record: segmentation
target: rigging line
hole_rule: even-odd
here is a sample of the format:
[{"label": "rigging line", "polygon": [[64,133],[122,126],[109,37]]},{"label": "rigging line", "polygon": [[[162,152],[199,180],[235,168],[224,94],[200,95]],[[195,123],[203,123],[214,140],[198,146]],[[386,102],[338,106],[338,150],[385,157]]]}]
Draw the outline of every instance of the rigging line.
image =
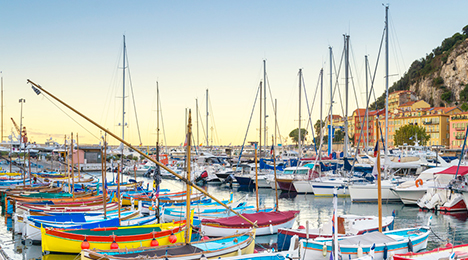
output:
[{"label": "rigging line", "polygon": [[132,81],[131,78],[130,68],[128,58],[127,50],[125,48],[126,55],[127,53],[126,57],[128,73],[128,78],[130,83],[130,87],[132,96],[132,98],[134,109],[136,123],[138,135],[140,143],[140,147],[142,144],[141,135],[140,130],[138,118],[137,113],[135,98]]},{"label": "rigging line", "polygon": [[210,115],[213,125],[215,132],[216,139],[215,137],[215,139],[218,145],[220,145],[219,137],[218,135],[217,128],[215,123],[213,110],[212,107],[211,100],[212,99],[208,98],[209,107],[211,111]]},{"label": "rigging line", "polygon": [[268,75],[267,73],[266,76],[267,84],[270,96],[270,100],[274,111],[275,111],[275,126],[278,132],[279,140],[280,138],[281,143],[284,143],[281,141],[283,141],[281,136],[280,129],[278,124],[277,115],[277,108],[275,108],[275,106],[273,102],[273,99],[270,85]]},{"label": "rigging line", "polygon": [[61,108],[51,100],[50,100],[48,96],[44,95],[43,95],[46,99],[54,105],[61,111],[71,119],[77,124],[85,130],[94,137],[99,140],[101,139],[92,133],[86,128],[84,126],[74,119],[67,113]]},{"label": "rigging line", "polygon": [[369,96],[367,99],[367,108],[369,105],[369,101],[371,97],[371,93],[372,94],[374,95],[375,109],[376,111],[377,109],[377,100],[375,91],[374,86],[375,79],[379,62],[382,49],[385,36],[385,33],[386,29],[384,28],[382,35],[381,41],[378,54],[377,56],[376,65],[374,71],[374,75],[370,70],[370,66],[369,69],[370,75],[372,75],[371,86]]},{"label": "rigging line", "polygon": [[[404,56],[402,55],[401,46],[399,42],[399,41],[395,28],[392,17],[389,13],[389,17],[390,23],[394,26],[389,27],[393,30],[391,30],[393,33],[391,39],[394,39],[395,41],[395,42],[394,46],[397,46],[400,54],[401,54],[401,59],[404,67],[405,62],[404,60]],[[396,55],[397,64],[397,68],[400,75],[401,75],[401,69],[399,65],[399,62],[398,55]],[[397,53],[396,50],[395,53]]]},{"label": "rigging line", "polygon": [[[335,96],[336,91],[338,91],[338,95],[340,102],[342,113],[344,116],[344,111],[343,102],[341,96],[341,94],[339,86],[339,74],[341,70],[342,65],[344,57],[344,52],[345,54],[344,48],[342,54],[342,55],[339,66],[339,70],[337,72],[336,67],[336,62],[332,63],[334,64],[334,68],[336,76],[336,78],[334,90],[333,97]],[[333,55],[333,59],[334,59],[334,55],[332,54]]]},{"label": "rigging line", "polygon": [[239,167],[240,161],[244,147],[247,136],[252,119],[255,108],[257,102],[257,98],[260,91],[260,83],[255,97],[253,106],[250,117],[246,132],[242,145],[240,153],[239,152],[238,162],[236,167]]},{"label": "rigging line", "polygon": [[159,103],[159,108],[161,119],[162,128],[163,132],[164,144],[165,151],[167,155],[168,152],[167,151],[167,145],[168,147],[167,143],[166,134],[164,123],[164,121],[163,117],[161,99]]},{"label": "rigging line", "polygon": [[317,153],[317,150],[315,142],[315,135],[314,131],[311,116],[312,118],[311,112],[312,114],[312,109],[314,106],[318,89],[320,83],[322,72],[323,74],[323,69],[321,69],[318,79],[316,89],[312,103],[311,107],[309,107],[309,104],[306,91],[305,82],[303,81],[304,94],[306,99],[307,109],[309,117],[308,116],[308,121],[306,129],[308,128],[310,122],[313,141],[314,143],[314,147]]},{"label": "rigging line", "polygon": [[[204,138],[203,139],[207,138],[206,137],[205,128],[203,122],[203,118],[201,114],[201,110],[199,108],[198,113],[199,119],[201,122],[201,126],[203,133]],[[202,143],[204,143],[204,140],[202,140]]]},{"label": "rigging line", "polygon": [[[103,122],[104,120],[104,125],[108,124],[107,123],[107,118],[109,118],[109,114],[110,110],[109,108],[111,104],[111,101],[115,95],[114,94],[115,88],[113,87],[117,84],[115,82],[116,80],[117,70],[113,69],[112,72],[113,70],[111,77],[111,81],[107,89],[107,93],[104,104],[104,111],[102,111],[101,117],[100,121]],[[122,54],[121,50],[119,50],[119,54],[113,67],[111,68],[116,68],[120,67],[118,65],[120,62],[121,52]]]},{"label": "rigging line", "polygon": [[[359,72],[358,67],[356,63],[356,59],[353,57],[355,57],[353,47],[351,43],[350,42],[351,55],[353,62],[354,67],[357,74],[358,75],[362,75],[357,72]],[[357,83],[355,86],[353,81],[353,87],[358,86],[362,86],[362,84],[360,82],[360,78],[358,77],[356,77],[356,81]],[[351,74],[352,80],[354,80],[353,76]],[[361,97],[362,97],[362,93],[360,92],[361,93]],[[360,106],[356,107],[359,108],[359,107]],[[350,71],[351,73],[351,70]]]}]

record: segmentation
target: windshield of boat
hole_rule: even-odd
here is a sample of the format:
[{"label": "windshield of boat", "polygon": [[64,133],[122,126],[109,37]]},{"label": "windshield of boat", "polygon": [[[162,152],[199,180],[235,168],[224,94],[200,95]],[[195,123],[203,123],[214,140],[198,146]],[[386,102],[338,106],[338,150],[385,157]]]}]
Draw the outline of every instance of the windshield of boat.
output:
[{"label": "windshield of boat", "polygon": [[308,174],[309,169],[285,169],[284,172],[284,174]]}]

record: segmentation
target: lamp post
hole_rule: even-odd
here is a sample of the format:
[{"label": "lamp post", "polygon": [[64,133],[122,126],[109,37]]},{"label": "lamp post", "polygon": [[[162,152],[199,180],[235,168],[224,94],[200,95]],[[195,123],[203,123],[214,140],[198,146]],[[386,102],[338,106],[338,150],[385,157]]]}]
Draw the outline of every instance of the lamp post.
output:
[{"label": "lamp post", "polygon": [[[23,107],[23,103],[27,102],[26,101],[24,98],[20,98],[19,101],[20,104],[21,102],[20,119],[20,134],[19,132],[20,138],[19,155],[21,154],[22,146],[23,137],[22,134],[22,121],[23,115],[22,117]],[[23,169],[23,185],[25,185],[25,173]],[[23,161],[24,163],[24,158]],[[24,153],[23,154],[24,156]]]}]

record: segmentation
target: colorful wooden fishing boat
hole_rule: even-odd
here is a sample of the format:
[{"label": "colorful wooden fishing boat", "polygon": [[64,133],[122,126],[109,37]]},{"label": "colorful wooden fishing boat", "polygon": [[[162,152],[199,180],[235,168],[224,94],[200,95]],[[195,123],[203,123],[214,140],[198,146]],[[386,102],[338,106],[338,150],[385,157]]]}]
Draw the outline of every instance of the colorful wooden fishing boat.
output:
[{"label": "colorful wooden fishing boat", "polygon": [[442,248],[437,248],[429,251],[414,253],[415,252],[410,252],[402,254],[397,254],[393,256],[393,260],[406,260],[410,259],[419,260],[447,259],[451,259],[468,260],[468,244],[454,246],[451,244],[447,244]]},{"label": "colorful wooden fishing boat", "polygon": [[[168,223],[130,227],[115,227],[86,229],[63,230],[52,228],[41,228],[42,240],[42,252],[70,253],[78,253],[83,249],[103,250],[121,248],[126,249],[142,247],[149,247],[156,244],[163,245],[168,245],[173,244],[178,241],[190,242],[185,240],[185,232],[186,228],[185,221]],[[191,237],[191,228],[189,228],[190,235]]]},{"label": "colorful wooden fishing boat", "polygon": [[92,250],[86,249],[81,252],[81,260],[88,260],[135,259],[179,259],[190,260],[211,259],[215,259],[239,255],[251,254],[254,252],[255,242],[255,229],[249,232],[231,236],[211,239],[189,243],[179,243],[172,245],[153,247],[155,248],[144,247],[128,249],[108,250]]},{"label": "colorful wooden fishing boat", "polygon": [[[277,233],[279,228],[291,228],[299,212],[299,211],[275,211],[271,212],[258,212],[250,214],[241,214],[246,218],[252,222],[256,222],[257,226],[256,233],[258,235],[269,235]],[[232,217],[213,219],[201,219],[200,231],[203,234],[210,237],[227,236],[239,233],[244,233],[254,226],[238,216],[232,216]]]}]

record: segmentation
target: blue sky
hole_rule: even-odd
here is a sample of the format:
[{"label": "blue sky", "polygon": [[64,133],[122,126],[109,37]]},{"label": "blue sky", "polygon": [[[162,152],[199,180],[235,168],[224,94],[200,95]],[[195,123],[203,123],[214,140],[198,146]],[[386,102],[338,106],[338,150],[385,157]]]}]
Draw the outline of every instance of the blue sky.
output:
[{"label": "blue sky", "polygon": [[[68,116],[44,97],[35,95],[26,83],[26,79],[31,79],[120,136],[121,114],[121,68],[122,34],[126,35],[129,66],[139,121],[142,143],[155,144],[156,81],[159,82],[167,144],[178,145],[184,141],[185,108],[191,108],[195,113],[195,98],[199,99],[200,113],[205,114],[205,90],[209,88],[213,130],[214,144],[240,144],[244,137],[258,84],[262,77],[262,60],[267,59],[267,70],[272,96],[278,100],[278,118],[281,135],[286,136],[298,123],[298,69],[303,68],[309,102],[312,102],[321,66],[325,69],[325,100],[329,100],[328,47],[332,45],[336,63],[340,60],[343,47],[343,33],[351,36],[351,72],[361,108],[364,100],[364,55],[368,54],[374,68],[384,26],[385,10],[381,2],[372,1],[78,1],[2,1],[0,5],[0,67],[4,80],[5,105],[4,110],[4,136],[10,135],[11,127],[10,116],[19,122],[20,113],[19,98],[25,98],[24,122],[33,141],[43,143],[48,136],[63,141],[63,136],[78,132],[83,143],[98,143],[101,132],[69,112]],[[448,37],[461,30],[467,23],[468,1],[390,1],[390,74],[402,75],[413,61],[423,57]],[[133,106],[128,106],[126,136],[134,145],[139,143]],[[379,96],[384,90],[383,58],[376,76],[376,91]],[[257,115],[253,120],[247,140],[257,140],[258,119]],[[273,133],[273,116],[270,100],[267,107],[269,136]],[[349,113],[357,107],[354,94],[349,97]],[[312,121],[318,120],[318,99],[313,110]],[[390,81],[396,81],[400,76],[393,76]],[[335,109],[334,114],[340,114],[342,109]],[[131,105],[131,95],[125,101]],[[306,110],[305,104],[302,109],[303,118]],[[343,73],[338,80],[343,83]]]}]

